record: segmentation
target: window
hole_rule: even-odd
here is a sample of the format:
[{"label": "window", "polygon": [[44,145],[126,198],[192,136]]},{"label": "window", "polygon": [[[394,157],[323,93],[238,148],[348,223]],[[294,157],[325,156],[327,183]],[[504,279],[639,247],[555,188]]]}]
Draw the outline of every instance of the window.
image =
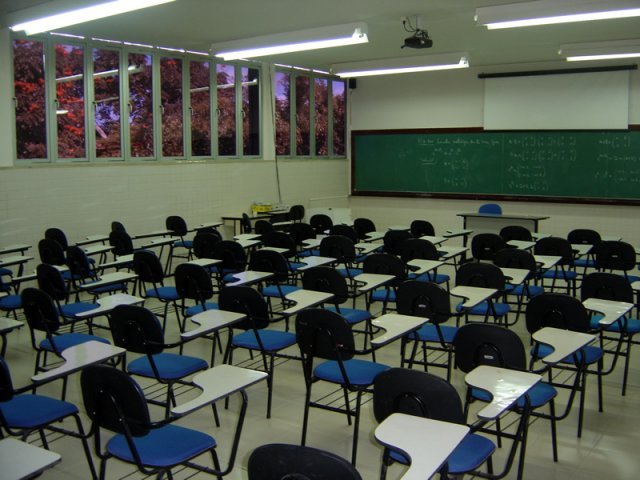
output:
[{"label": "window", "polygon": [[291,149],[291,142],[290,119],[291,115],[290,106],[290,99],[291,93],[290,82],[291,76],[287,73],[277,71],[275,74],[275,100],[276,142],[276,155],[281,155],[286,156],[290,155]]},{"label": "window", "polygon": [[95,158],[122,158],[121,129],[120,72],[120,51],[96,48],[92,49],[94,97]]},{"label": "window", "polygon": [[344,156],[346,153],[345,141],[346,129],[346,88],[345,81],[339,80],[332,80],[332,91],[333,131],[333,154],[337,156]]},{"label": "window", "polygon": [[235,77],[235,66],[226,64],[217,64],[217,96],[218,106],[217,110],[218,122],[218,154],[221,156],[231,156],[236,154],[236,100]]},{"label": "window", "polygon": [[129,53],[128,58],[129,88],[129,108],[130,150],[132,157],[154,157],[153,103],[152,70],[152,56],[148,54]]},{"label": "window", "polygon": [[318,156],[324,156],[328,155],[328,140],[329,132],[328,109],[328,80],[325,78],[315,78],[314,98],[315,114],[314,118],[315,128],[315,154]]},{"label": "window", "polygon": [[248,156],[260,155],[260,114],[259,103],[260,99],[259,90],[259,77],[260,71],[254,68],[241,67],[242,85],[242,106],[243,136],[243,155]]},{"label": "window", "polygon": [[297,76],[295,81],[296,95],[296,155],[301,156],[305,156],[310,155],[310,77],[306,76]]},{"label": "window", "polygon": [[55,44],[56,84],[56,95],[55,100],[56,112],[58,158],[78,158],[86,157],[85,144],[85,112],[84,89],[84,47],[75,45]]},{"label": "window", "polygon": [[182,73],[182,60],[175,58],[160,58],[161,98],[162,138],[162,155],[166,157],[180,157],[184,156],[183,102]]},{"label": "window", "polygon": [[15,122],[16,128],[16,153],[18,159],[47,159],[46,101],[44,44],[38,41],[24,40],[13,40],[14,67]]},{"label": "window", "polygon": [[190,108],[191,130],[191,156],[211,156],[211,105],[210,82],[210,63],[205,61],[190,61]]}]

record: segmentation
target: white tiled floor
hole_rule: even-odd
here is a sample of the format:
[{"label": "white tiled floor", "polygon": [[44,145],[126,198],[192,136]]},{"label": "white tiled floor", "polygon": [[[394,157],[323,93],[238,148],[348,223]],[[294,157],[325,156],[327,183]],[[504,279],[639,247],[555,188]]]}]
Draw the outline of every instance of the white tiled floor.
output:
[{"label": "white tiled floor", "polygon": [[[524,474],[525,479],[610,479],[629,480],[638,478],[640,465],[637,455],[640,436],[640,352],[636,350],[632,363],[627,394],[624,398],[620,394],[622,366],[604,379],[604,412],[598,414],[595,379],[591,378],[586,400],[583,438],[576,439],[577,403],[567,419],[560,422],[558,430],[559,462],[554,464],[551,455],[549,424],[544,420],[537,420],[530,426]],[[266,419],[266,382],[248,390],[249,406],[235,467],[227,479],[247,479],[246,467],[249,454],[257,446],[271,442],[299,443],[305,390],[300,362],[289,360],[276,367],[272,419]],[[352,431],[343,416],[312,408],[307,444],[333,452],[346,458],[350,457]],[[210,408],[205,408],[180,420],[179,424],[207,431],[219,441],[219,453],[223,466],[227,462],[239,401],[235,398],[227,412],[220,404],[222,427],[215,428]],[[382,450],[373,437],[375,423],[369,403],[363,408],[357,466],[364,479],[371,480],[378,478]],[[50,448],[62,454],[62,462],[45,473],[42,478],[89,479],[88,468],[78,441],[69,437],[53,441]],[[19,331],[10,334],[6,359],[12,371],[14,386],[19,387],[28,384],[35,358],[30,345],[27,326]],[[143,478],[130,466],[111,459],[107,472],[107,478]],[[399,343],[382,348],[377,360],[392,366],[399,366]],[[209,359],[211,344],[206,340],[200,339],[188,344],[185,353]],[[70,378],[68,399],[83,408],[79,387],[79,374]],[[39,389],[39,393],[59,395],[61,385],[57,382]],[[460,393],[464,393],[464,379],[460,371],[454,371],[453,382]],[[177,474],[175,478],[206,478],[204,474],[187,471]],[[392,466],[387,479],[399,479],[403,470],[401,466]],[[494,462],[496,471],[500,469],[505,452],[499,451]],[[515,329],[528,342],[522,319]],[[153,419],[161,419],[160,407],[151,407]],[[565,394],[561,393],[557,409],[564,407]],[[170,323],[174,328],[168,338],[176,338],[175,321]],[[514,467],[507,478],[516,478]],[[179,401],[195,395],[187,392]],[[29,441],[40,444],[35,434]],[[85,428],[90,427],[85,417]]]}]

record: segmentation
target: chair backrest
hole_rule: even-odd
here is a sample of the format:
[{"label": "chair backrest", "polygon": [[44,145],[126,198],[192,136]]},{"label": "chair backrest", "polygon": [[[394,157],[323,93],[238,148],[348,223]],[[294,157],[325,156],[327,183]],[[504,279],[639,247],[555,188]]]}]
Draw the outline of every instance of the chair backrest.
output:
[{"label": "chair backrest", "polygon": [[503,272],[496,265],[485,263],[478,263],[470,262],[460,266],[456,274],[456,285],[470,286],[474,287],[489,288],[500,290],[504,290],[506,281]]},{"label": "chair backrest", "polygon": [[595,255],[596,269],[617,270],[626,272],[634,269],[636,265],[636,253],[633,246],[623,241],[602,241],[594,247]]},{"label": "chair backrest", "polygon": [[388,253],[375,253],[367,256],[362,263],[362,268],[364,273],[371,273],[392,275],[396,278],[388,283],[391,285],[398,285],[406,279],[406,264],[398,257]]},{"label": "chair backrest", "polygon": [[221,268],[225,270],[242,271],[246,267],[247,257],[244,248],[237,242],[229,240],[223,240],[216,243],[213,248],[213,258],[222,260]]},{"label": "chair backrest", "polygon": [[125,349],[130,352],[153,355],[163,351],[164,336],[160,322],[152,312],[144,307],[132,305],[119,305],[114,308],[108,318],[110,328],[114,343],[117,346]]},{"label": "chair backrest", "polygon": [[209,298],[213,297],[214,291],[211,276],[207,270],[202,266],[189,263],[184,263],[177,266],[174,273],[175,287],[178,294],[182,299],[190,299],[203,304]]},{"label": "chair backrest", "polygon": [[385,233],[383,238],[384,248],[385,252],[395,255],[400,255],[401,246],[405,241],[413,238],[411,232],[404,230],[390,230]]},{"label": "chair backrest", "polygon": [[[0,402],[4,402],[8,401],[12,399],[14,394],[12,380],[9,368],[4,358],[0,355]],[[0,418],[2,416],[0,412]]]},{"label": "chair backrest", "polygon": [[60,244],[65,251],[68,246],[68,242],[67,238],[65,234],[62,230],[58,228],[53,227],[45,230],[44,237],[49,239],[54,240]]},{"label": "chair backrest", "polygon": [[525,227],[518,225],[510,225],[502,228],[499,234],[506,243],[511,240],[532,241],[532,235],[529,229]]},{"label": "chair backrest", "polygon": [[567,240],[572,244],[581,244],[596,245],[602,241],[600,234],[596,231],[592,229],[575,229],[568,232]]},{"label": "chair backrest", "polygon": [[301,222],[304,217],[305,213],[305,209],[303,205],[298,204],[290,207],[290,209],[288,213],[289,220],[295,222]]},{"label": "chair backrest", "polygon": [[113,248],[112,252],[117,256],[128,255],[132,254],[134,250],[132,239],[126,231],[124,229],[120,230],[112,230],[109,235],[109,243]]},{"label": "chair backrest", "polygon": [[634,292],[628,280],[623,276],[611,273],[603,272],[592,272],[584,277],[581,284],[581,300],[585,300],[589,298],[593,298],[634,303]]},{"label": "chair backrest", "polygon": [[28,324],[31,330],[40,330],[48,334],[57,331],[60,326],[59,315],[56,307],[50,296],[42,290],[35,288],[25,288],[21,293],[21,299],[25,316]]},{"label": "chair backrest", "polygon": [[496,266],[506,268],[516,268],[529,270],[528,278],[534,278],[538,268],[534,255],[528,251],[515,248],[506,248],[497,252],[494,258],[493,262]]},{"label": "chair backrest", "polygon": [[123,371],[110,366],[102,365],[93,365],[83,369],[81,375],[81,388],[86,414],[92,421],[94,426],[106,429],[119,434],[124,434],[128,431],[134,436],[144,436],[149,432],[150,418],[146,401],[143,391],[133,378]]},{"label": "chair backrest", "polygon": [[249,270],[268,272],[272,273],[276,276],[272,279],[277,282],[286,281],[289,275],[289,269],[287,260],[283,255],[278,252],[262,249],[254,251],[250,256],[249,261]]},{"label": "chair backrest", "polygon": [[314,229],[318,234],[323,234],[333,226],[333,221],[328,215],[324,214],[313,214],[309,220],[309,223]]},{"label": "chair backrest", "polygon": [[336,269],[326,266],[319,266],[304,271],[302,278],[302,285],[305,290],[310,290],[324,292],[333,294],[333,298],[329,301],[337,304],[343,304],[348,300],[349,296],[348,286],[346,280]]},{"label": "chair backrest", "polygon": [[263,220],[257,220],[255,224],[254,230],[256,234],[261,235],[263,235],[269,232],[275,231],[275,229],[273,225],[269,221]]},{"label": "chair backrest", "polygon": [[221,236],[218,232],[214,233],[211,231],[200,231],[193,237],[193,253],[198,258],[202,258],[213,259],[214,249],[215,244],[222,240]]},{"label": "chair backrest", "polygon": [[456,367],[466,374],[478,366],[483,365],[493,366],[515,370],[525,370],[527,359],[525,349],[521,339],[514,331],[497,325],[485,324],[466,324],[459,328],[453,341],[455,352]]},{"label": "chair backrest", "polygon": [[86,254],[82,248],[77,246],[70,246],[67,250],[67,264],[71,273],[76,276],[83,279],[90,278],[95,275],[95,273],[90,263]]},{"label": "chair backrest", "polygon": [[162,283],[164,278],[164,271],[159,259],[153,251],[147,250],[134,251],[133,266],[134,271],[137,275],[139,280],[143,282],[155,283]]},{"label": "chair backrest", "polygon": [[435,230],[433,226],[429,221],[421,220],[413,220],[410,225],[410,231],[414,238],[418,238],[422,236],[435,236]]},{"label": "chair backrest", "polygon": [[551,327],[581,332],[588,332],[590,329],[590,322],[588,313],[581,301],[568,295],[557,293],[544,293],[530,299],[527,305],[525,313],[526,326],[529,333],[533,333],[544,327]]},{"label": "chair backrest", "polygon": [[355,346],[352,329],[342,316],[335,312],[328,310],[313,308],[301,311],[296,318],[296,334],[297,342],[301,352],[308,362],[312,362],[314,357],[328,360],[347,360],[353,358]]},{"label": "chair backrest", "polygon": [[538,240],[534,247],[534,253],[540,255],[560,256],[561,258],[560,264],[569,264],[573,258],[573,250],[569,241],[559,237],[547,237]]},{"label": "chair backrest", "polygon": [[44,238],[39,241],[38,246],[39,255],[42,263],[45,263],[53,265],[65,265],[66,259],[63,247],[55,240],[48,238]]},{"label": "chair backrest", "polygon": [[38,288],[44,291],[53,299],[59,301],[67,300],[68,290],[61,273],[55,266],[43,263],[37,266],[36,271],[37,276]]},{"label": "chair backrest", "polygon": [[356,253],[354,243],[349,237],[341,235],[329,235],[321,240],[320,245],[320,255],[325,257],[336,258],[339,263],[349,263],[355,261]]},{"label": "chair backrest", "polygon": [[428,240],[417,238],[409,238],[402,242],[399,247],[398,252],[401,259],[406,263],[413,259],[432,260],[436,260],[439,258],[436,246]]},{"label": "chair backrest", "polygon": [[232,286],[230,287],[224,287],[220,292],[218,302],[219,308],[222,310],[246,314],[248,318],[235,324],[233,328],[247,329],[260,329],[265,328],[270,324],[268,309],[268,304],[260,292],[248,286]]},{"label": "chair backrest", "polygon": [[381,422],[393,413],[400,413],[442,421],[459,424],[465,423],[461,399],[455,388],[445,380],[430,373],[417,370],[398,368],[391,368],[377,375],[374,382],[373,391],[373,412],[377,421]]},{"label": "chair backrest", "polygon": [[288,251],[283,255],[286,257],[296,254],[296,245],[295,241],[288,233],[280,231],[273,231],[262,235],[262,243],[266,246],[271,247],[282,248],[286,248]]},{"label": "chair backrest", "polygon": [[471,252],[474,259],[479,260],[493,261],[497,252],[507,247],[505,240],[500,235],[493,233],[479,233],[472,238],[471,245]]},{"label": "chair backrest", "polygon": [[439,324],[445,322],[451,317],[450,306],[450,299],[447,291],[435,283],[410,280],[402,283],[398,288],[396,294],[396,308],[398,314],[428,318],[431,324]]},{"label": "chair backrest", "polygon": [[241,220],[242,233],[251,233],[252,231],[252,227],[251,220],[248,214],[243,212]]},{"label": "chair backrest", "polygon": [[302,222],[298,222],[290,225],[289,230],[289,234],[294,240],[297,245],[302,245],[303,241],[306,240],[316,238],[316,233],[314,229],[309,224]]},{"label": "chair backrest", "polygon": [[493,203],[487,203],[489,204],[484,204],[479,207],[478,212],[480,213],[491,214],[500,215],[502,214],[502,210],[500,206],[500,205]]},{"label": "chair backrest", "polygon": [[179,216],[174,215],[167,217],[165,223],[167,230],[172,230],[173,234],[180,237],[184,237],[188,232],[187,224],[183,218]]},{"label": "chair backrest", "polygon": [[249,480],[361,480],[361,476],[350,462],[332,453],[306,446],[282,444],[267,444],[256,448],[249,457],[247,470]]},{"label": "chair backrest", "polygon": [[126,232],[126,228],[125,228],[124,224],[118,221],[112,221],[111,224],[111,232],[118,231]]},{"label": "chair backrest", "polygon": [[376,229],[374,222],[368,218],[356,218],[353,223],[353,227],[358,235],[359,239],[365,239],[367,233],[375,231]]},{"label": "chair backrest", "polygon": [[329,230],[329,235],[333,236],[334,235],[340,235],[348,237],[354,244],[359,242],[360,239],[354,228],[350,226],[342,224],[337,225],[333,225]]}]

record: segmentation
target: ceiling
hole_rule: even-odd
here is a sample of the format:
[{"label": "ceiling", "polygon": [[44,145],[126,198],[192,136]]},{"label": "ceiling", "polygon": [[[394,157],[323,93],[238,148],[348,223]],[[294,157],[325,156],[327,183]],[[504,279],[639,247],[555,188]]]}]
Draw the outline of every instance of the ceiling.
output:
[{"label": "ceiling", "polygon": [[[201,51],[208,51],[212,43],[267,34],[359,21],[368,23],[369,44],[290,54],[263,58],[270,62],[327,70],[332,63],[448,52],[467,52],[472,66],[484,67],[559,61],[558,50],[561,44],[640,38],[640,18],[614,20],[491,31],[474,24],[475,7],[519,2],[511,0],[176,0],[175,2],[63,29],[65,33],[108,39]],[[100,3],[96,0],[24,0],[14,1],[0,0],[0,19],[4,18],[5,26],[42,13],[59,13],[72,6]],[[401,16],[408,16],[414,20],[416,15],[421,15],[422,26],[434,41],[434,46],[427,50],[400,49],[404,39],[410,35],[402,29]]]}]

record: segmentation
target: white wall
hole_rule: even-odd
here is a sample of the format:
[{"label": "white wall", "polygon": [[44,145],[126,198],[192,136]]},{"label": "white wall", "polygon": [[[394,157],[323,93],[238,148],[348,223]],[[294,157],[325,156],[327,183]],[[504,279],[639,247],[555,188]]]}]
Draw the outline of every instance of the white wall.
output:
[{"label": "white wall", "polygon": [[[455,127],[482,127],[484,82],[477,78],[478,70],[471,68],[466,70],[436,72],[421,74],[384,76],[358,79],[358,86],[351,94],[351,128],[355,130],[370,129],[432,128]],[[505,212],[514,213],[550,215],[551,219],[541,222],[540,230],[556,235],[565,236],[570,229],[581,227],[594,227],[604,233],[621,235],[626,241],[640,246],[640,222],[638,218],[640,211],[639,207],[573,204],[563,203],[499,202]],[[358,197],[351,198],[352,217],[362,216],[374,219],[378,227],[407,223],[416,218],[427,219],[433,223],[438,233],[448,228],[461,228],[462,220],[455,214],[470,211],[475,211],[482,202],[473,200],[420,199],[381,197]],[[631,74],[630,105],[630,124],[640,124],[640,73],[634,70]],[[518,65],[510,70],[527,70]],[[548,67],[537,65],[537,70]],[[547,68],[559,68],[558,64]]]}]

